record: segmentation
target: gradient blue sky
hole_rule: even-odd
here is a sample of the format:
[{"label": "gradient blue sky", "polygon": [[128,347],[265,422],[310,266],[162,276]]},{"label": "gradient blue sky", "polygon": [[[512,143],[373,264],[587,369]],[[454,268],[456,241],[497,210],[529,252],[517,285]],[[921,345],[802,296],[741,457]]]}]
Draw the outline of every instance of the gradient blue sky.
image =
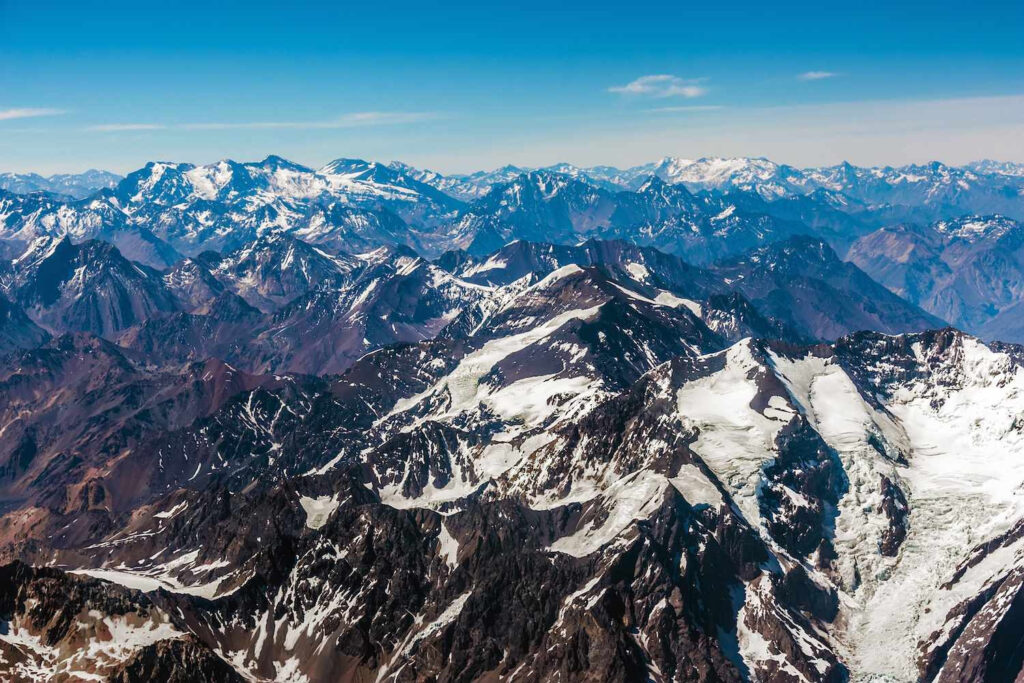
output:
[{"label": "gradient blue sky", "polygon": [[450,173],[507,164],[542,165],[559,161],[627,166],[666,156],[765,156],[798,166],[830,163],[895,164],[936,159],[957,163],[984,157],[1024,161],[1024,2],[835,3],[568,3],[246,2],[53,2],[0,0],[0,170],[55,172],[99,167],[124,172],[153,159],[207,162],[222,158],[257,159],[272,153],[315,166],[340,156],[405,161]]}]

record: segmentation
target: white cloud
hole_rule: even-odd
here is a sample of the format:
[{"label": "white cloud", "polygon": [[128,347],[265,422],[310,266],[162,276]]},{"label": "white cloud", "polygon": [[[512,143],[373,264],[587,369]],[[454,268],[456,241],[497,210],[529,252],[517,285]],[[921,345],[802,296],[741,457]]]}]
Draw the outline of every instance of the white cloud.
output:
[{"label": "white cloud", "polygon": [[669,74],[656,74],[642,76],[623,86],[615,86],[608,88],[608,92],[630,95],[647,96],[659,98],[674,97],[679,96],[689,98],[698,97],[706,93],[707,89],[698,84],[705,79],[685,79]]},{"label": "white cloud", "polygon": [[797,78],[804,81],[813,81],[826,79],[835,77],[839,74],[832,72],[818,70],[820,71],[808,71],[798,75]]},{"label": "white cloud", "polygon": [[4,110],[0,110],[0,121],[7,120],[57,115],[65,113],[63,110],[50,108],[12,108]]}]

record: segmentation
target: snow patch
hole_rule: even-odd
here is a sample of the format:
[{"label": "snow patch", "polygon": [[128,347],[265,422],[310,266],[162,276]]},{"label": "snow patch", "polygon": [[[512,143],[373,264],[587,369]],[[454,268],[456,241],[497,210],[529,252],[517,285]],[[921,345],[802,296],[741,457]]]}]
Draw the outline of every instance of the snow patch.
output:
[{"label": "snow patch", "polygon": [[303,495],[299,497],[299,502],[306,514],[306,527],[314,530],[319,529],[326,524],[330,516],[339,507],[339,500],[337,496],[330,496],[308,497]]}]

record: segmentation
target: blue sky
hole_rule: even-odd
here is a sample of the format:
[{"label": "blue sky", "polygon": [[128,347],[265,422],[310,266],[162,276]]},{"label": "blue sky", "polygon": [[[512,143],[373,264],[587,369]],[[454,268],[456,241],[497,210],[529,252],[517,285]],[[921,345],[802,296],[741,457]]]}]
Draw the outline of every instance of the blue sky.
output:
[{"label": "blue sky", "polygon": [[403,161],[452,173],[512,163],[637,164],[664,156],[751,155],[799,165],[834,163],[894,164],[939,159],[956,163],[984,157],[1024,161],[1024,3],[845,3],[841,9],[826,3],[560,3],[252,2],[31,2],[0,0],[0,170],[52,172],[99,167],[124,172],[155,158],[206,163],[220,158],[255,159],[274,153],[314,166],[340,156]]}]

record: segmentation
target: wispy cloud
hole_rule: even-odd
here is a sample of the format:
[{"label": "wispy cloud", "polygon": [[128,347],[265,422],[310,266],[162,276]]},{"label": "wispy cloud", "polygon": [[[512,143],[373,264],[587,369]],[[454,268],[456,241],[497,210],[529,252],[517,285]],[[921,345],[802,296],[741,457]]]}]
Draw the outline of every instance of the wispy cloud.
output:
[{"label": "wispy cloud", "polygon": [[699,84],[706,79],[683,79],[677,76],[668,74],[655,74],[642,76],[625,85],[609,87],[608,91],[613,93],[660,98],[675,97],[695,98],[706,94],[707,89]]},{"label": "wispy cloud", "polygon": [[809,71],[802,73],[797,76],[798,79],[804,81],[814,81],[832,78],[838,75],[838,74],[834,72],[817,70],[819,71]]},{"label": "wispy cloud", "polygon": [[115,123],[113,124],[106,124],[90,126],[85,130],[104,132],[133,131],[140,131],[161,130],[167,127],[161,124],[143,123]]},{"label": "wispy cloud", "polygon": [[170,129],[195,131],[200,130],[224,130],[247,129],[252,130],[269,129],[291,129],[295,130],[312,129],[334,129],[412,123],[442,118],[437,112],[354,112],[331,119],[319,121],[260,121],[238,122],[194,122],[170,124],[135,123],[116,123],[91,126],[86,130],[105,132],[160,130]]},{"label": "wispy cloud", "polygon": [[645,111],[652,113],[675,113],[696,112],[713,111],[725,108],[721,105],[693,105],[691,106],[672,106],[651,108]]},{"label": "wispy cloud", "polygon": [[12,108],[0,110],[0,121],[17,119],[59,115],[65,113],[64,110],[49,108]]}]

